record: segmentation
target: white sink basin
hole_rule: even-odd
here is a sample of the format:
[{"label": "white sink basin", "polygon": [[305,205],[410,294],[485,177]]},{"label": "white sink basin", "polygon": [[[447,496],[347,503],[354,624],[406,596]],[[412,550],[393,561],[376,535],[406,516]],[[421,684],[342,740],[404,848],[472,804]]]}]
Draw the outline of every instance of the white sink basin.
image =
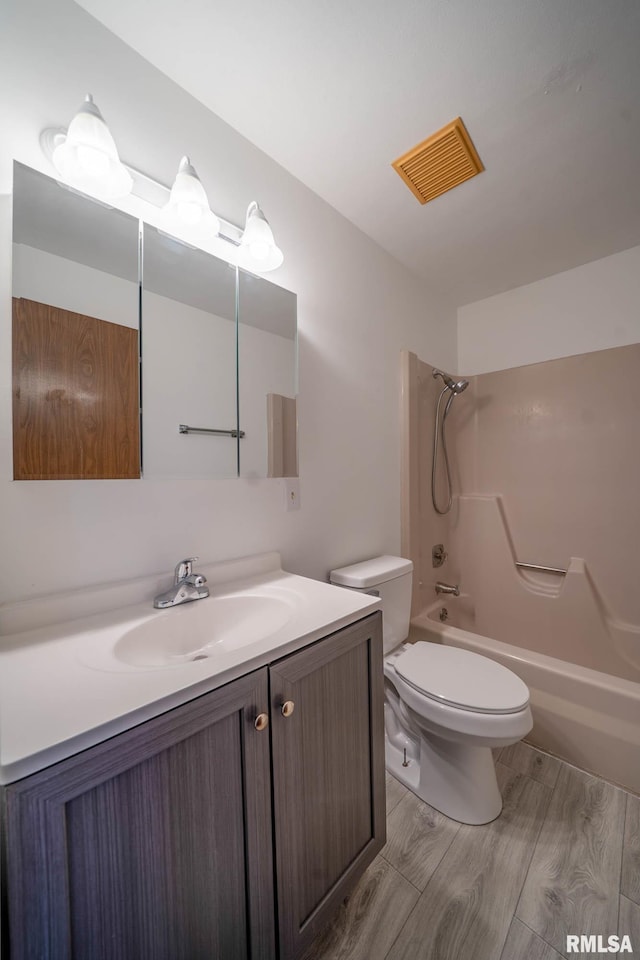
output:
[{"label": "white sink basin", "polygon": [[200,566],[211,591],[210,597],[164,610],[154,610],[151,599],[164,584],[157,576],[129,582],[3,606],[1,619],[5,633],[0,642],[0,784],[11,783],[210,691],[261,668],[379,609],[380,600],[282,571],[277,552]]},{"label": "white sink basin", "polygon": [[204,660],[223,651],[227,652],[245,647],[262,640],[284,626],[292,616],[292,607],[282,599],[258,594],[244,593],[238,596],[213,597],[191,602],[169,609],[127,631],[116,642],[112,652],[116,659],[131,666],[154,667],[181,665],[186,662]]}]

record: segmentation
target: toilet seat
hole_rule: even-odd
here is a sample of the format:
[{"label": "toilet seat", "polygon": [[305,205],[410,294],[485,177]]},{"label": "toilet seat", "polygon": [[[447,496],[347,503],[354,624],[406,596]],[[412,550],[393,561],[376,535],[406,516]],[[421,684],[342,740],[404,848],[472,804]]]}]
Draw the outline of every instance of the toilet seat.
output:
[{"label": "toilet seat", "polygon": [[522,680],[507,668],[486,657],[464,649],[421,641],[407,647],[394,661],[394,667],[400,677],[419,694],[442,704],[469,712],[488,714],[511,714],[519,712],[526,708],[529,702],[529,690]]}]

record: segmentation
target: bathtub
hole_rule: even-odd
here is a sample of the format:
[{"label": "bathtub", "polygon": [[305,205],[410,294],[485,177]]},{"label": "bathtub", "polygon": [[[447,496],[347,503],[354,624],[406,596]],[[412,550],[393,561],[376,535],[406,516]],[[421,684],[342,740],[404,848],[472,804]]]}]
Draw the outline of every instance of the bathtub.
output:
[{"label": "bathtub", "polygon": [[503,664],[519,676],[530,688],[534,726],[526,741],[583,769],[636,793],[640,793],[640,683],[567,662],[475,633],[470,629],[465,598],[461,597],[458,621],[455,600],[447,598],[448,620],[441,622],[439,616],[444,604],[440,599],[411,621],[410,641],[426,640],[463,648],[482,654]]}]

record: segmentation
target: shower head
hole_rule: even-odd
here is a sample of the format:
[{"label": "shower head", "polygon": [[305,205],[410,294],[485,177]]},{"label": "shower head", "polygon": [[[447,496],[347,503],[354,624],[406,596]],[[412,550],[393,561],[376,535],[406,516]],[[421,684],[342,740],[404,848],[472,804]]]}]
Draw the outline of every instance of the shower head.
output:
[{"label": "shower head", "polygon": [[452,390],[456,395],[463,392],[467,387],[469,385],[469,381],[466,379],[460,379],[451,385],[447,384]]},{"label": "shower head", "polygon": [[433,374],[434,378],[440,377],[443,381],[448,389],[450,389],[455,396],[463,392],[469,384],[469,380],[463,379],[455,381],[451,377],[439,370],[434,369]]}]

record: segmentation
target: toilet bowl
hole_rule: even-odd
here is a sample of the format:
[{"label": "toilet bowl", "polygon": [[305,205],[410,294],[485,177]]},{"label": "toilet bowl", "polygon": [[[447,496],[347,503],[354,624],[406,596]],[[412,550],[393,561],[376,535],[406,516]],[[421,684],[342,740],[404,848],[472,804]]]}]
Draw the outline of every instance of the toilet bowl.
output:
[{"label": "toilet bowl", "polygon": [[412,564],[404,559],[386,556],[332,571],[330,578],[332,583],[381,596],[383,614],[385,743],[386,766],[390,773],[427,803],[456,821],[472,824],[488,823],[501,813],[502,803],[491,749],[516,743],[533,728],[528,688],[512,671],[484,656],[465,650],[426,641],[404,643],[408,633],[411,596]]},{"label": "toilet bowl", "polygon": [[491,749],[517,742],[532,729],[528,688],[514,673],[490,659],[462,649],[422,641],[404,648],[384,658],[386,766],[393,775],[429,804],[457,821],[472,824],[486,823],[498,816],[502,807]]}]

